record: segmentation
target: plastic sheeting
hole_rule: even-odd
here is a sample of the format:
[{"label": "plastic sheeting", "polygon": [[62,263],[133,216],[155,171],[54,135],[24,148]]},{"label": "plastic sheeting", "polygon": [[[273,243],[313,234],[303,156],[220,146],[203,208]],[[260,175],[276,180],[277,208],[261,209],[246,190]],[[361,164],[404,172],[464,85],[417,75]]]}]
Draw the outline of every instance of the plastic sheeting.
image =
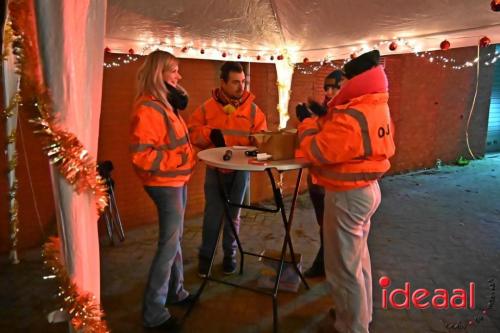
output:
[{"label": "plastic sheeting", "polygon": [[[489,1],[479,0],[421,0],[417,1],[399,0],[372,0],[368,1],[352,0],[319,0],[309,1],[279,0],[278,13],[285,39],[291,45],[296,44],[301,53],[314,55],[331,54],[337,59],[348,57],[353,49],[364,45],[371,46],[379,41],[397,38],[403,38],[414,41],[421,50],[438,49],[441,40],[448,39],[453,47],[476,45],[482,36],[489,35],[492,40],[500,41],[500,14],[491,11]],[[409,48],[399,45],[397,52],[412,52]],[[386,48],[381,48],[381,53],[394,53]]]},{"label": "plastic sheeting", "polygon": [[[107,23],[106,43],[116,52],[126,52],[133,47],[138,54],[147,42],[168,42],[180,45],[193,45],[198,48],[211,46],[215,41],[217,50],[228,48],[275,52],[283,48],[289,48],[298,60],[307,57],[311,60],[323,59],[326,55],[336,59],[347,58],[354,48],[365,46],[372,47],[375,42],[399,37],[411,40],[422,50],[437,50],[441,41],[448,38],[452,47],[474,46],[483,35],[489,36],[493,43],[500,42],[500,14],[491,11],[488,0],[421,0],[417,1],[399,0],[314,0],[308,1],[286,0],[213,0],[209,1],[187,0],[151,0],[147,1],[125,0],[109,0]],[[208,53],[202,54],[198,52],[193,54],[177,54],[183,57],[214,58]],[[394,53],[403,53],[413,51],[401,45]],[[382,47],[382,53],[391,53],[386,47]]]},{"label": "plastic sheeting", "polygon": [[[477,45],[478,39],[487,34],[493,43],[500,42],[500,14],[491,11],[488,0],[421,0],[417,1],[399,0],[315,0],[308,1],[286,0],[215,0],[209,1],[187,0],[151,0],[147,1],[125,0],[109,0],[106,41],[113,50],[126,52],[130,47],[139,52],[145,43],[169,40],[173,42],[176,36],[179,45],[193,43],[195,47],[210,46],[215,41],[220,46],[221,41],[235,48],[243,48],[251,50],[274,50],[286,47],[292,49],[299,60],[306,56],[310,59],[322,59],[326,54],[338,59],[347,57],[353,49],[366,45],[371,47],[374,42],[400,37],[412,40],[423,50],[438,49],[442,39],[448,39],[453,47]],[[185,56],[203,58],[210,58],[209,54],[198,53]],[[394,53],[412,51],[401,46]],[[391,53],[386,47],[381,49],[382,53]]]},{"label": "plastic sheeting", "polygon": [[215,44],[226,43],[227,48],[244,49],[255,49],[274,48],[280,45],[281,39],[279,27],[275,19],[270,0],[220,0],[202,1],[196,0],[164,1],[111,0],[108,2],[107,31],[106,38],[108,46],[126,51],[130,48],[140,51],[145,42],[165,42],[166,37],[172,42],[176,41],[180,44],[192,42],[196,45],[209,47]]},{"label": "plastic sheeting", "polygon": [[[103,67],[103,55],[106,7],[106,1],[80,0],[36,0],[37,29],[40,40],[40,51],[44,77],[54,103],[54,114],[63,128],[75,134],[94,159],[97,155]],[[93,293],[98,304],[100,298],[100,271],[96,205],[92,193],[88,192],[77,194],[71,185],[58,173],[57,168],[51,167],[52,184],[54,190],[59,233],[62,243],[65,264],[72,279],[82,291]]]}]

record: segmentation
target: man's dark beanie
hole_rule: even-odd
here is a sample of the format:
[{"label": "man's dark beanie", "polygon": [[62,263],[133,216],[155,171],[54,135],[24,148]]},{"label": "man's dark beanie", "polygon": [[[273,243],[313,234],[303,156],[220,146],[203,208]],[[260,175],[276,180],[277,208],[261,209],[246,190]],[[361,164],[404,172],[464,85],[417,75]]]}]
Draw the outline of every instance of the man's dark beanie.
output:
[{"label": "man's dark beanie", "polygon": [[347,78],[350,79],[357,75],[358,75],[378,65],[380,57],[380,53],[377,49],[372,51],[368,52],[361,55],[345,64],[343,68],[344,73]]}]

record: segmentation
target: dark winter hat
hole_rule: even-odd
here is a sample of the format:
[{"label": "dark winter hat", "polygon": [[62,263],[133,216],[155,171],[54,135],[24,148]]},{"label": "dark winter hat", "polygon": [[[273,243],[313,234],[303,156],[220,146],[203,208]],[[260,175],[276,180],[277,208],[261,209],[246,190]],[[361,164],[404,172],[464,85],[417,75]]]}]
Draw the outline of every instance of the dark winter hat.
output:
[{"label": "dark winter hat", "polygon": [[328,87],[332,87],[338,89],[340,89],[340,82],[344,73],[340,70],[336,70],[332,72],[325,78],[324,84],[324,88],[325,92],[328,88]]},{"label": "dark winter hat", "polygon": [[380,53],[377,49],[372,51],[368,52],[361,55],[345,64],[343,68],[344,73],[347,78],[350,79],[357,75],[358,75],[378,65],[380,57]]}]

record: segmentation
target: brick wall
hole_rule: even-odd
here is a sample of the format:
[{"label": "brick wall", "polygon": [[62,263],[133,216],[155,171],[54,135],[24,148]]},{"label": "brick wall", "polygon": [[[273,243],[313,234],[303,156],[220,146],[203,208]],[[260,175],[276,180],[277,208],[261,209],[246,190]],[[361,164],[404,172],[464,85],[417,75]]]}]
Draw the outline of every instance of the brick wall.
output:
[{"label": "brick wall", "polygon": [[[135,75],[143,59],[135,63],[115,69],[106,70],[104,74],[103,98],[100,128],[101,136],[99,142],[99,160],[111,159],[116,167],[113,176],[116,181],[116,195],[124,223],[127,227],[156,222],[156,212],[151,201],[144,192],[132,169],[128,153],[128,138],[129,120],[131,113],[134,96]],[[219,68],[222,63],[217,61],[210,61],[183,59],[180,63],[180,72],[183,78],[181,83],[190,94],[190,101],[187,109],[181,113],[186,120],[197,106],[210,97],[212,88],[219,86]],[[275,84],[276,78],[276,73],[272,64],[251,64],[250,70],[252,91],[256,96],[256,102],[266,114],[271,127],[277,127],[279,121],[275,113],[278,98]],[[203,185],[205,168],[203,164],[199,163],[189,184],[188,201],[186,216],[190,217],[201,213],[204,205]],[[267,187],[257,186],[262,183],[262,175],[254,175],[252,179],[252,199],[257,201],[271,193]],[[115,56],[108,54],[108,59]]]},{"label": "brick wall", "polygon": [[[476,81],[476,67],[460,70],[452,70],[411,54],[385,56],[385,67],[389,82],[390,97],[389,103],[396,130],[396,155],[391,159],[392,167],[390,173],[400,173],[434,166],[438,158],[446,163],[453,163],[460,155],[469,158],[465,138],[466,124],[474,96]],[[494,66],[482,66],[481,70],[476,103],[471,119],[469,131],[469,140],[473,153],[478,156],[484,156],[490,98]],[[311,95],[321,101],[323,78],[334,69],[325,67],[311,75],[295,72],[293,79],[291,100],[289,111],[292,117],[290,127],[296,123],[294,107],[297,103],[304,101]],[[440,55],[455,58],[458,65],[477,57],[476,47],[468,47],[436,52],[432,52],[435,57]],[[481,55],[495,51],[495,46],[481,49]]]},{"label": "brick wall", "polygon": [[[457,71],[446,69],[411,55],[386,56],[386,66],[390,87],[390,105],[396,128],[397,155],[392,159],[392,173],[402,172],[433,166],[438,158],[445,162],[452,162],[460,155],[468,156],[465,141],[465,126],[474,94],[475,84],[475,69]],[[112,175],[116,181],[116,197],[125,228],[156,222],[156,213],[153,205],[142,189],[131,168],[128,153],[128,130],[131,107],[134,97],[135,74],[142,60],[135,63],[104,71],[103,94],[99,144],[99,160],[111,159],[116,167]],[[54,208],[47,160],[41,152],[41,145],[26,122],[27,113],[23,112],[22,122],[27,156],[31,170],[32,183],[40,213],[41,227],[36,215],[24,159],[24,152],[18,138],[19,160],[18,172],[19,184],[20,249],[40,245],[43,238],[42,227],[46,234],[55,230]],[[210,96],[210,90],[219,85],[218,72],[221,62],[184,59],[180,63],[181,82],[190,94],[190,103],[183,116],[187,118],[194,108]],[[276,72],[272,64],[250,64],[251,91],[257,96],[256,102],[266,114],[270,128],[276,128],[280,120],[276,112],[277,99]],[[473,151],[480,155],[484,153],[492,75],[492,68],[484,67],[481,72],[476,107],[471,122],[469,137]],[[303,74],[296,72],[293,77],[291,98],[289,111],[291,116],[289,127],[296,123],[294,108],[298,102],[306,101],[309,96],[322,100],[323,79],[333,68],[325,67],[313,74]],[[204,167],[200,162],[189,185],[187,217],[201,214],[204,202],[203,189]],[[252,179],[252,201],[258,201],[271,195],[265,174],[253,174]],[[446,51],[443,55],[456,58],[458,64],[476,57],[476,49],[472,47]],[[6,222],[0,230],[0,252],[8,250],[8,229]],[[8,220],[8,200],[0,200],[0,213],[4,222]],[[8,190],[5,177],[0,178],[0,191],[6,199]],[[285,178],[288,193],[294,184],[294,174],[288,174]],[[0,168],[6,171],[6,160],[0,159]],[[0,145],[5,146],[5,136],[1,135]],[[106,60],[110,60],[117,55],[107,55]],[[492,52],[493,47],[481,52]],[[0,130],[4,133],[3,121]]]}]

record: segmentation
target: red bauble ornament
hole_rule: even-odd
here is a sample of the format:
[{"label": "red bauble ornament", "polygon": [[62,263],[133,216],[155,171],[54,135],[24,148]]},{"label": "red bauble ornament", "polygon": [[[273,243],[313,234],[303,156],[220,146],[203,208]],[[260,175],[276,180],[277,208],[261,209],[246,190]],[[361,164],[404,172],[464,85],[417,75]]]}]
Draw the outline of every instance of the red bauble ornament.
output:
[{"label": "red bauble ornament", "polygon": [[274,60],[274,56],[272,54],[270,57],[271,62],[272,61]]},{"label": "red bauble ornament", "polygon": [[257,55],[256,58],[257,60],[261,60],[261,56],[259,55]]},{"label": "red bauble ornament", "polygon": [[496,12],[500,11],[500,0],[492,0],[491,3],[491,10],[495,11]]},{"label": "red bauble ornament", "polygon": [[237,59],[241,59],[241,55],[239,53],[237,56]]},{"label": "red bauble ornament", "polygon": [[440,44],[440,49],[443,50],[447,50],[449,49],[451,45],[449,41],[447,40],[443,40]]},{"label": "red bauble ornament", "polygon": [[107,53],[111,52],[111,49],[109,47],[105,47],[104,51]]},{"label": "red bauble ornament", "polygon": [[357,56],[357,54],[355,53],[351,53],[350,55],[350,59],[352,59],[352,60],[356,58]]},{"label": "red bauble ornament", "polygon": [[490,45],[491,41],[487,36],[482,37],[479,41],[479,45],[482,47],[486,47]]},{"label": "red bauble ornament", "polygon": [[201,54],[204,54],[205,52],[204,48],[203,50],[202,48],[200,51]]},{"label": "red bauble ornament", "polygon": [[309,61],[309,60],[306,56],[303,60],[303,63],[308,63]]},{"label": "red bauble ornament", "polygon": [[393,41],[393,42],[390,43],[389,48],[391,51],[395,51],[397,49],[398,45],[397,43]]},{"label": "red bauble ornament", "polygon": [[184,53],[186,53],[188,49],[187,47],[184,47],[180,50]]},{"label": "red bauble ornament", "polygon": [[284,59],[283,55],[278,55],[277,58],[277,60],[283,60]]},{"label": "red bauble ornament", "polygon": [[224,53],[223,51],[222,56],[224,59],[227,55],[227,53],[225,52]]},{"label": "red bauble ornament", "polygon": [[128,51],[129,54],[131,55],[135,54],[135,53],[134,49],[130,48]]}]

